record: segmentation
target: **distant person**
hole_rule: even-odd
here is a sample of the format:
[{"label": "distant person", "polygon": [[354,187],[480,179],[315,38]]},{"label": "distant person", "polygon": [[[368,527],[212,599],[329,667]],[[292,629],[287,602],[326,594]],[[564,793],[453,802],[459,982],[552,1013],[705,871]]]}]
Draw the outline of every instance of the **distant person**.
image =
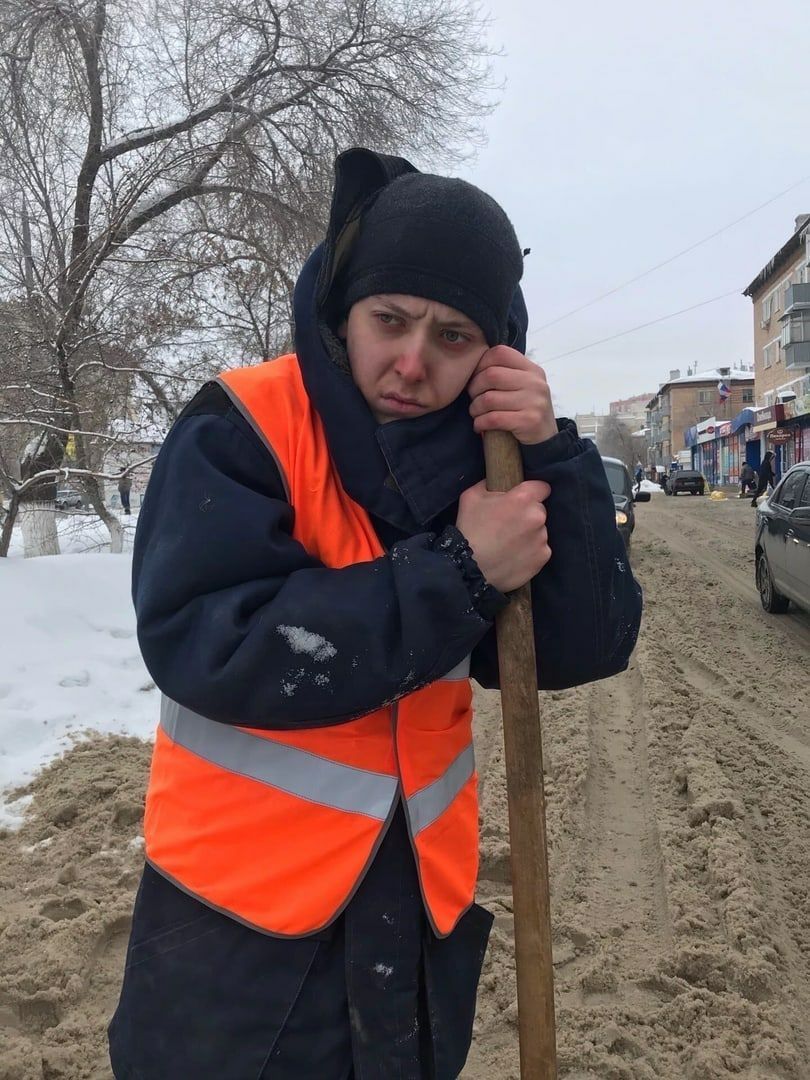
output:
[{"label": "distant person", "polygon": [[668,479],[668,475],[666,471],[662,471],[659,475],[659,481],[660,487],[665,491]]},{"label": "distant person", "polygon": [[118,481],[118,491],[121,501],[123,511],[125,515],[130,515],[130,495],[132,484],[132,480],[130,475],[122,471]]},{"label": "distant person", "polygon": [[642,481],[644,476],[643,467],[642,463],[639,460],[636,464],[634,476],[636,485],[636,492],[640,491]]},{"label": "distant person", "polygon": [[757,481],[757,474],[749,463],[745,462],[741,468],[739,477],[740,487],[740,498],[743,498],[747,492],[754,493]]},{"label": "distant person", "polygon": [[758,481],[755,493],[751,503],[751,507],[756,507],[758,498],[767,491],[768,487],[774,487],[776,480],[774,467],[775,455],[773,451],[767,451],[763,460],[759,472]]}]

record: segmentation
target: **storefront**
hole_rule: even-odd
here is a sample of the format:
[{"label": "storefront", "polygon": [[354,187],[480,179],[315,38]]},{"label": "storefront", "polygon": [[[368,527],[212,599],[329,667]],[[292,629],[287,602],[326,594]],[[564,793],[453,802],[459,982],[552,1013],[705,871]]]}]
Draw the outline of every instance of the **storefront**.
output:
[{"label": "storefront", "polygon": [[732,420],[722,422],[717,425],[716,438],[718,446],[718,482],[725,485],[738,483],[739,473],[739,451],[737,437],[732,435]]},{"label": "storefront", "polygon": [[693,452],[694,468],[702,473],[711,486],[719,484],[719,457],[718,453],[719,445],[717,438],[718,425],[716,419],[713,417],[700,423],[693,429],[695,433],[695,448]]},{"label": "storefront", "polygon": [[784,468],[788,468],[797,462],[810,460],[810,374],[792,385],[790,389],[796,394],[795,398],[783,404],[784,420],[781,426],[790,436],[784,440],[782,448]]},{"label": "storefront", "polygon": [[761,459],[760,436],[752,431],[756,421],[757,410],[748,406],[740,412],[731,422],[731,431],[730,440],[735,446],[734,453],[736,457],[736,475],[730,482],[736,484],[739,480],[739,470],[746,461],[755,471],[759,470]]},{"label": "storefront", "polygon": [[777,477],[781,477],[783,470],[783,451],[784,441],[781,435],[772,440],[768,437],[777,430],[784,420],[784,406],[780,404],[755,409],[755,421],[752,427],[752,434],[760,439],[760,445],[761,459],[768,450],[775,452],[775,470]]}]

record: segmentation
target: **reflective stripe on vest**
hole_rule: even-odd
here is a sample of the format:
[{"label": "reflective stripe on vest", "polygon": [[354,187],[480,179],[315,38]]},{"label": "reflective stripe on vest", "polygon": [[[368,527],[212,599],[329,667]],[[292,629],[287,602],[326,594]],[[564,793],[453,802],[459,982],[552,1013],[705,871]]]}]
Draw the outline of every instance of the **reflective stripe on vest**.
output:
[{"label": "reflective stripe on vest", "polygon": [[413,836],[415,837],[440,817],[448,808],[475,771],[474,749],[471,743],[454,760],[443,775],[424,788],[407,799],[407,808]]},{"label": "reflective stripe on vest", "polygon": [[272,786],[288,793],[328,807],[385,821],[388,816],[399,786],[397,777],[353,767],[253,734],[249,730],[209,720],[163,696],[161,704],[161,726],[172,741],[204,759],[237,774]]}]

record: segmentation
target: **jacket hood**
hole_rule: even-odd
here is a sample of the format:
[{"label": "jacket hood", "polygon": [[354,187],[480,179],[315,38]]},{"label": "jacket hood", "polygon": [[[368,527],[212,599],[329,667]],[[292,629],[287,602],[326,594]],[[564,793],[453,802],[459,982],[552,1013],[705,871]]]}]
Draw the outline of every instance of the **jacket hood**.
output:
[{"label": "jacket hood", "polygon": [[[344,314],[331,301],[330,289],[349,251],[364,206],[380,188],[405,173],[416,171],[407,160],[357,148],[341,154],[336,161],[336,179],[326,239],[305,262],[294,291],[295,346],[307,392],[323,423],[331,453],[346,492],[367,511],[411,534],[425,529],[436,516],[456,501],[464,490],[484,477],[483,440],[474,431],[466,392],[445,408],[423,416],[378,424],[352,378],[344,356],[338,355],[332,330]],[[517,288],[510,310],[510,345],[524,352],[528,319],[522,292]]]}]

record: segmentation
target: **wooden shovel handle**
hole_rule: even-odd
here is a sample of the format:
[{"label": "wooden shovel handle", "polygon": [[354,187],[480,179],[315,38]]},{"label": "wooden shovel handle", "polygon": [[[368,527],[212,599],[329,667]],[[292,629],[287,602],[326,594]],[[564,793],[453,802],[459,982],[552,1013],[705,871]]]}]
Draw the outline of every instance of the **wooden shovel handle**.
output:
[{"label": "wooden shovel handle", "polygon": [[[557,1080],[556,1036],[549,889],[545,817],[542,746],[535,659],[531,591],[529,583],[511,594],[511,603],[496,618],[509,816],[521,1074],[522,1080]],[[509,432],[493,431],[484,434],[487,486],[492,491],[507,491],[524,480],[519,444]]]}]

